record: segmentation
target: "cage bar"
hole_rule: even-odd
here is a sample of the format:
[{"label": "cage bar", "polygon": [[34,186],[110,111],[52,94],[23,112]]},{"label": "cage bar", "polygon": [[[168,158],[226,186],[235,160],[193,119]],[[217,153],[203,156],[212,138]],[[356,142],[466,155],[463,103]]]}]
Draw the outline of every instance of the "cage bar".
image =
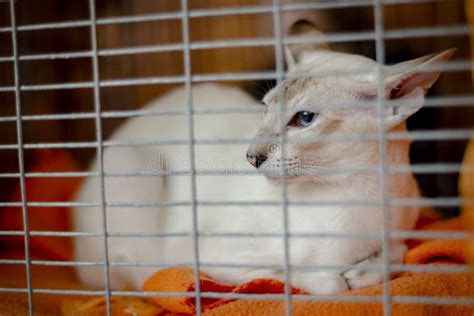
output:
[{"label": "cage bar", "polygon": [[95,5],[95,0],[89,0],[90,27],[91,43],[93,54],[93,59],[92,68],[94,83],[94,107],[96,115],[95,119],[96,139],[97,144],[96,151],[99,170],[99,174],[100,180],[99,184],[100,196],[100,205],[102,216],[103,252],[104,260],[103,264],[104,270],[104,285],[106,301],[106,310],[107,316],[111,316],[111,290],[110,286],[108,240],[107,231],[107,205],[105,193],[104,167],[103,152],[103,143],[101,117],[100,115],[101,109],[101,100],[99,80],[99,61],[97,51],[97,28]]},{"label": "cage bar", "polygon": [[26,292],[28,296],[28,311],[30,316],[32,316],[34,308],[33,303],[33,294],[31,268],[30,243],[28,213],[25,178],[25,167],[23,141],[22,114],[20,84],[20,74],[18,56],[18,44],[16,18],[15,5],[14,0],[9,1],[11,26],[12,48],[14,60],[14,67],[13,72],[15,88],[15,101],[16,123],[18,153],[18,166],[20,178],[19,181],[20,185],[21,207],[22,211],[23,231],[25,257],[26,267],[25,265],[27,290]]}]

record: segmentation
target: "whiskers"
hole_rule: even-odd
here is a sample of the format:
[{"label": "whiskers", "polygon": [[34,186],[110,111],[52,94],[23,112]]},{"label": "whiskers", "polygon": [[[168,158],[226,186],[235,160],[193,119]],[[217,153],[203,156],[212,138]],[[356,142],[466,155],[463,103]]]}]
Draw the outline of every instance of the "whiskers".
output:
[{"label": "whiskers", "polygon": [[303,183],[310,185],[316,185],[321,183],[334,184],[336,183],[335,179],[329,174],[330,168],[319,165],[318,163],[313,161],[309,162],[298,162],[296,163],[292,163],[290,168],[287,169],[289,174],[293,176]]},{"label": "whiskers", "polygon": [[322,183],[333,184],[337,183],[333,176],[330,175],[331,168],[320,166],[317,162],[313,161],[306,162],[302,162],[296,157],[283,160],[278,159],[272,164],[271,169],[267,169],[266,173],[273,176],[273,177],[277,177],[281,175],[281,169],[282,167],[286,170],[287,178],[293,181],[299,181],[308,185],[316,185]]}]

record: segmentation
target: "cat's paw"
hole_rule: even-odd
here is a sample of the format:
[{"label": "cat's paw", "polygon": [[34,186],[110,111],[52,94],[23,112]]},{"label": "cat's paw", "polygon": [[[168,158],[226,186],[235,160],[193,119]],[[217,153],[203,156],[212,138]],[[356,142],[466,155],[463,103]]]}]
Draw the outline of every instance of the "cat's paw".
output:
[{"label": "cat's paw", "polygon": [[[345,279],[349,289],[355,289],[365,287],[382,283],[384,274],[379,268],[375,267],[368,270],[357,269],[357,268],[346,271],[342,275]],[[358,263],[358,265],[375,264],[382,263],[383,258],[382,257],[381,252],[379,252]]]},{"label": "cat's paw", "polygon": [[293,287],[307,291],[311,294],[324,295],[336,294],[342,292],[347,291],[348,287],[345,279],[342,275],[334,273],[326,272],[291,272],[291,283]]},{"label": "cat's paw", "polygon": [[[381,251],[380,251],[359,262],[357,265],[374,265],[374,266],[368,270],[358,269],[352,269],[345,272],[342,275],[345,279],[349,289],[355,289],[369,286],[379,284],[383,282],[384,273],[381,269],[383,261],[383,256]],[[401,244],[395,244],[390,247],[390,263],[398,263],[402,262],[407,249],[406,245],[399,243]],[[376,265],[380,265],[380,267],[374,267]]]}]

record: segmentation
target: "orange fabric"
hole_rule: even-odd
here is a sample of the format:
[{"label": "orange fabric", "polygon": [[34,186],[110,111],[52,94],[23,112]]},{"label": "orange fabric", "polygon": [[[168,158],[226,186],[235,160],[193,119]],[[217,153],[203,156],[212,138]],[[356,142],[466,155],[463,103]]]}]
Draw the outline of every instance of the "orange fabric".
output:
[{"label": "orange fabric", "polygon": [[[462,198],[468,201],[462,205],[462,216],[466,225],[466,230],[470,232],[469,242],[467,243],[468,247],[468,259],[472,266],[474,263],[474,203],[471,201],[474,201],[474,139],[471,139],[466,149],[463,162],[463,168],[465,168],[461,175],[459,183],[459,188]],[[469,2],[468,9],[471,23],[474,23],[474,0]],[[474,34],[471,34],[473,42],[474,42]],[[474,268],[473,270],[473,279],[474,277]]]},{"label": "orange fabric", "polygon": [[[67,202],[72,200],[73,195],[82,178],[75,177],[63,178],[46,178],[28,177],[25,181],[25,189],[28,202]],[[68,209],[64,207],[27,207],[29,231],[69,231],[69,226]],[[40,254],[44,259],[59,260],[67,260],[71,258],[71,242],[70,238],[64,237],[30,236],[30,249],[36,253]],[[60,150],[42,150],[38,152],[34,165],[27,172],[71,172],[79,170],[73,159],[66,151]],[[23,231],[23,220],[21,207],[9,207],[4,209],[0,210],[0,231]],[[0,241],[5,246],[18,246],[23,244],[23,238],[9,236],[0,238]],[[13,193],[9,202],[17,202],[21,201],[20,187],[18,186]]]},{"label": "orange fabric", "polygon": [[[468,252],[468,261],[474,266],[474,203],[471,202],[474,198],[474,138],[471,138],[465,150],[459,182],[459,191],[462,198],[471,201],[462,205],[462,216],[466,225],[466,230],[470,233],[467,252]],[[466,17],[470,28],[474,28],[474,0],[465,0],[465,7]],[[474,33],[470,31],[470,39],[471,61],[474,61]],[[474,65],[471,63],[471,75],[474,83]],[[472,269],[472,277],[474,282],[474,269]],[[474,297],[474,292],[472,294]]]},{"label": "orange fabric", "polygon": [[[417,222],[416,229],[417,230],[442,231],[464,231],[464,224],[460,218],[455,218],[447,220],[440,221],[441,214],[436,211],[425,209],[423,209]],[[427,240],[414,239],[410,239],[405,242],[410,250],[411,249],[418,246]]]},{"label": "orange fabric", "polygon": [[465,244],[463,241],[455,240],[432,240],[421,244],[417,247],[412,249],[406,254],[405,263],[410,264],[419,264],[440,263],[463,264],[465,263],[466,256],[465,251]]},{"label": "orange fabric", "polygon": [[[449,297],[458,296],[464,297],[469,296],[470,290],[469,276],[461,273],[406,273],[390,283],[392,295]],[[405,262],[409,264],[461,264],[465,263],[464,241],[454,240],[432,240],[423,242],[418,246],[408,251]],[[206,299],[201,302],[206,315],[284,315],[285,305],[284,301],[231,300]],[[314,302],[295,301],[292,307],[295,315],[383,315],[382,303]],[[182,268],[171,268],[157,272],[145,282],[143,289],[147,291],[168,292],[192,292],[194,288],[194,275],[192,269]],[[283,293],[284,284],[278,280],[257,279],[236,287],[220,284],[201,273],[200,283],[202,292],[217,292],[250,293],[256,294],[263,293]],[[397,315],[471,315],[473,311],[466,306],[415,304],[393,304],[393,313]],[[172,312],[192,314],[195,309],[194,299],[185,297],[166,298],[162,297],[153,297],[149,300]],[[452,230],[463,226],[459,218],[427,225],[424,229],[445,230]],[[383,285],[350,291],[343,294],[351,296],[380,296],[383,292]],[[300,290],[294,288],[293,293],[303,294]]]},{"label": "orange fabric", "polygon": [[[193,292],[195,289],[195,280],[193,270],[188,268],[169,268],[157,272],[146,281],[143,287],[143,291],[172,292]],[[213,280],[203,273],[200,273],[200,287],[201,291],[206,292],[253,294],[279,294],[284,292],[284,284],[280,281],[269,279],[256,279],[238,286],[232,286],[220,284]],[[151,297],[151,301],[172,312],[190,314],[195,312],[195,299],[191,297]],[[233,300],[228,299],[221,299],[203,298],[201,301],[202,308],[208,310],[227,303]],[[305,294],[303,290],[293,289],[292,294]]]},{"label": "orange fabric", "polygon": [[[443,296],[447,297],[458,296],[466,296],[469,285],[469,279],[467,275],[445,274],[441,275],[421,274],[416,276],[399,278],[391,282],[391,294],[399,296]],[[292,305],[293,315],[302,316],[322,315],[343,316],[362,316],[383,315],[383,303],[363,303],[294,301]],[[235,315],[246,316],[285,315],[285,303],[281,301],[261,301],[239,300],[219,307],[204,313],[205,316]],[[441,315],[472,316],[472,309],[466,306],[458,306],[418,304],[398,304],[393,304],[392,315],[402,316]],[[346,294],[352,296],[380,296],[383,292],[383,285],[347,292]]]},{"label": "orange fabric", "polygon": [[[170,316],[172,315],[159,306],[149,304],[139,298],[127,297],[111,297],[111,315],[116,316]],[[63,316],[99,316],[106,315],[107,307],[105,298],[102,297],[93,299],[85,303],[83,300],[65,300],[62,305],[61,311]]]}]

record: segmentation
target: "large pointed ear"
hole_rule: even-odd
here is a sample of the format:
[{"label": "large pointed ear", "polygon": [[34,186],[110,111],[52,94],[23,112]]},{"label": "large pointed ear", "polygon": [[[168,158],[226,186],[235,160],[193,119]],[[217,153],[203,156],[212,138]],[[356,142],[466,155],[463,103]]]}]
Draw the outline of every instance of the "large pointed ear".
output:
[{"label": "large pointed ear", "polygon": [[[301,62],[303,55],[308,52],[316,50],[327,50],[330,48],[326,42],[321,42],[319,43],[300,43],[292,44],[285,46],[285,56],[287,65],[289,70],[291,71],[297,63]],[[313,23],[308,20],[304,19],[300,19],[291,25],[288,34],[293,37],[312,37],[324,35]]]},{"label": "large pointed ear", "polygon": [[452,55],[456,49],[450,49],[443,52],[400,63],[390,67],[385,74],[386,90],[386,96],[389,101],[393,101],[393,106],[389,107],[387,118],[386,127],[392,127],[404,121],[410,116],[416,112],[423,106],[427,90],[430,89],[440,76],[442,66]]}]

